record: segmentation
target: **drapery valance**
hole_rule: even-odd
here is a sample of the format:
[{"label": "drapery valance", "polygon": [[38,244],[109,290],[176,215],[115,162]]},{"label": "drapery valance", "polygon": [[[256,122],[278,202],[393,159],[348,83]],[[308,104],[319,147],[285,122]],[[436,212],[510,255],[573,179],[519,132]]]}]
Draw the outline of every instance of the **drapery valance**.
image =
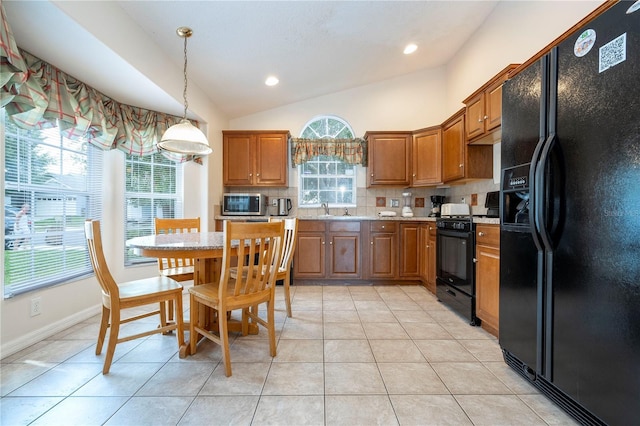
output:
[{"label": "drapery valance", "polygon": [[[166,129],[172,125],[180,122],[181,117],[175,116],[119,103],[50,64],[17,47],[5,15],[4,7],[0,4],[0,10],[2,21],[0,27],[0,106],[5,108],[8,115],[19,127],[43,129],[58,126],[65,137],[72,139],[82,138],[92,145],[105,150],[116,149],[139,156],[149,155],[157,152],[156,144]],[[175,161],[202,160],[196,157],[163,152],[165,156]]]},{"label": "drapery valance", "polygon": [[336,157],[349,164],[355,164],[365,166],[367,165],[367,144],[365,140],[361,138],[343,139],[314,139],[290,138],[292,166],[300,165],[319,155],[323,155]]}]

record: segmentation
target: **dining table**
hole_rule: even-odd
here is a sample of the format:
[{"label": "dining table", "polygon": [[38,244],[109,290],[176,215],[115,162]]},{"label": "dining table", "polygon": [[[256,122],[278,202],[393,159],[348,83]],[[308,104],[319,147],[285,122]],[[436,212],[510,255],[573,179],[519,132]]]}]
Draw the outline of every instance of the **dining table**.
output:
[{"label": "dining table", "polygon": [[[225,232],[215,232],[199,232],[164,234],[158,234],[136,237],[126,240],[126,246],[139,256],[155,258],[194,258],[194,285],[200,285],[219,281],[225,241]],[[250,248],[246,246],[240,247],[239,240],[232,240],[231,246],[236,252],[231,254],[235,256],[247,254]],[[190,354],[190,345],[188,340],[180,349],[179,354],[182,359]],[[241,323],[237,321],[229,321],[229,331],[241,331]],[[257,324],[249,324],[249,334],[258,334]],[[209,311],[208,318],[216,318]],[[216,326],[212,321],[212,328]]]}]

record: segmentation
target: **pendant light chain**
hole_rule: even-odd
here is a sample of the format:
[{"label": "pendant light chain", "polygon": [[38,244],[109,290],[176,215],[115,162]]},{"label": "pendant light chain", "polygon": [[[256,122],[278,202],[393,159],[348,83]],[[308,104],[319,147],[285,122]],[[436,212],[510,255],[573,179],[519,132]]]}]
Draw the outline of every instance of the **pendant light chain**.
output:
[{"label": "pendant light chain", "polygon": [[184,112],[183,119],[186,119],[188,106],[187,93],[187,86],[188,82],[187,73],[187,40],[189,36],[185,35],[184,38],[184,89],[183,93],[184,105]]}]

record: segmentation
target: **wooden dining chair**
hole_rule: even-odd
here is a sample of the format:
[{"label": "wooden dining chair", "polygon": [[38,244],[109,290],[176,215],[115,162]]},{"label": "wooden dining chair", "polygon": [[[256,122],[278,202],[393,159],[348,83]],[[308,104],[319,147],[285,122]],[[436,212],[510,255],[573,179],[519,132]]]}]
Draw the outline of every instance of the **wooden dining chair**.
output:
[{"label": "wooden dining chair", "polygon": [[[191,258],[158,258],[158,266],[160,274],[181,282],[189,281],[194,279],[194,260]],[[181,233],[200,232],[200,217],[195,218],[155,218],[155,234],[170,234]],[[172,322],[173,318],[173,305],[168,303],[167,320]]]},{"label": "wooden dining chair", "polygon": [[[283,284],[287,314],[288,317],[292,317],[290,292],[291,276],[291,268],[297,240],[298,222],[298,218],[288,218],[283,220],[285,233],[282,258],[275,281],[283,280]],[[279,221],[283,219],[269,217],[269,222]]]},{"label": "wooden dining chair", "polygon": [[[276,350],[274,308],[275,281],[282,254],[284,231],[284,222],[266,223],[237,223],[225,220],[224,225],[225,241],[219,282],[196,285],[190,288],[190,354],[196,354],[200,334],[221,346],[226,377],[232,376],[228,332],[229,312],[242,308],[242,335],[248,334],[249,319],[268,330],[271,357],[276,356]],[[219,337],[215,335],[203,322],[206,316],[200,314],[200,310],[205,305],[217,311]],[[238,268],[246,269],[248,274],[238,274],[234,280],[230,273],[232,260],[237,258]],[[267,314],[266,321],[258,316],[258,306],[266,302]],[[240,245],[236,248],[232,248],[232,241]]]},{"label": "wooden dining chair", "polygon": [[[103,369],[103,374],[108,374],[117,344],[157,333],[166,333],[173,330],[177,330],[178,347],[184,346],[184,330],[182,300],[182,286],[174,280],[165,276],[159,276],[120,283],[116,283],[109,270],[103,251],[100,227],[100,220],[86,220],[85,225],[85,232],[90,259],[95,273],[102,290],[102,314],[95,354],[100,355],[108,328],[110,332]],[[161,324],[160,328],[155,325],[151,330],[120,337],[120,325],[159,314]],[[159,309],[149,312],[123,316],[123,310],[159,303]],[[165,316],[167,302],[175,302],[176,322],[168,325]]]}]

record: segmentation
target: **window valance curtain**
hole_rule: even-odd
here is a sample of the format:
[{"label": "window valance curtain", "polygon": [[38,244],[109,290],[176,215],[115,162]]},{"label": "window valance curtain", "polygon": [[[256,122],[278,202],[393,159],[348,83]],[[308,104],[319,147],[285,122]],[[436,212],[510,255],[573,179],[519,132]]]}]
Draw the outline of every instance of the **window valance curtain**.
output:
[{"label": "window valance curtain", "polygon": [[312,158],[319,155],[323,155],[336,157],[349,164],[355,164],[365,166],[367,165],[367,144],[365,140],[361,138],[343,139],[316,139],[290,138],[292,165],[295,166],[303,164]]},{"label": "window valance curtain", "polygon": [[[44,129],[58,125],[65,137],[72,139],[83,138],[90,144],[105,150],[116,149],[139,156],[149,155],[157,152],[156,144],[166,129],[172,125],[179,123],[181,117],[166,114],[119,103],[50,64],[17,47],[5,15],[4,7],[0,4],[0,11],[2,20],[0,28],[0,106],[5,108],[8,115],[19,127]],[[175,161],[202,160],[195,157],[163,152],[165,156]]]}]

